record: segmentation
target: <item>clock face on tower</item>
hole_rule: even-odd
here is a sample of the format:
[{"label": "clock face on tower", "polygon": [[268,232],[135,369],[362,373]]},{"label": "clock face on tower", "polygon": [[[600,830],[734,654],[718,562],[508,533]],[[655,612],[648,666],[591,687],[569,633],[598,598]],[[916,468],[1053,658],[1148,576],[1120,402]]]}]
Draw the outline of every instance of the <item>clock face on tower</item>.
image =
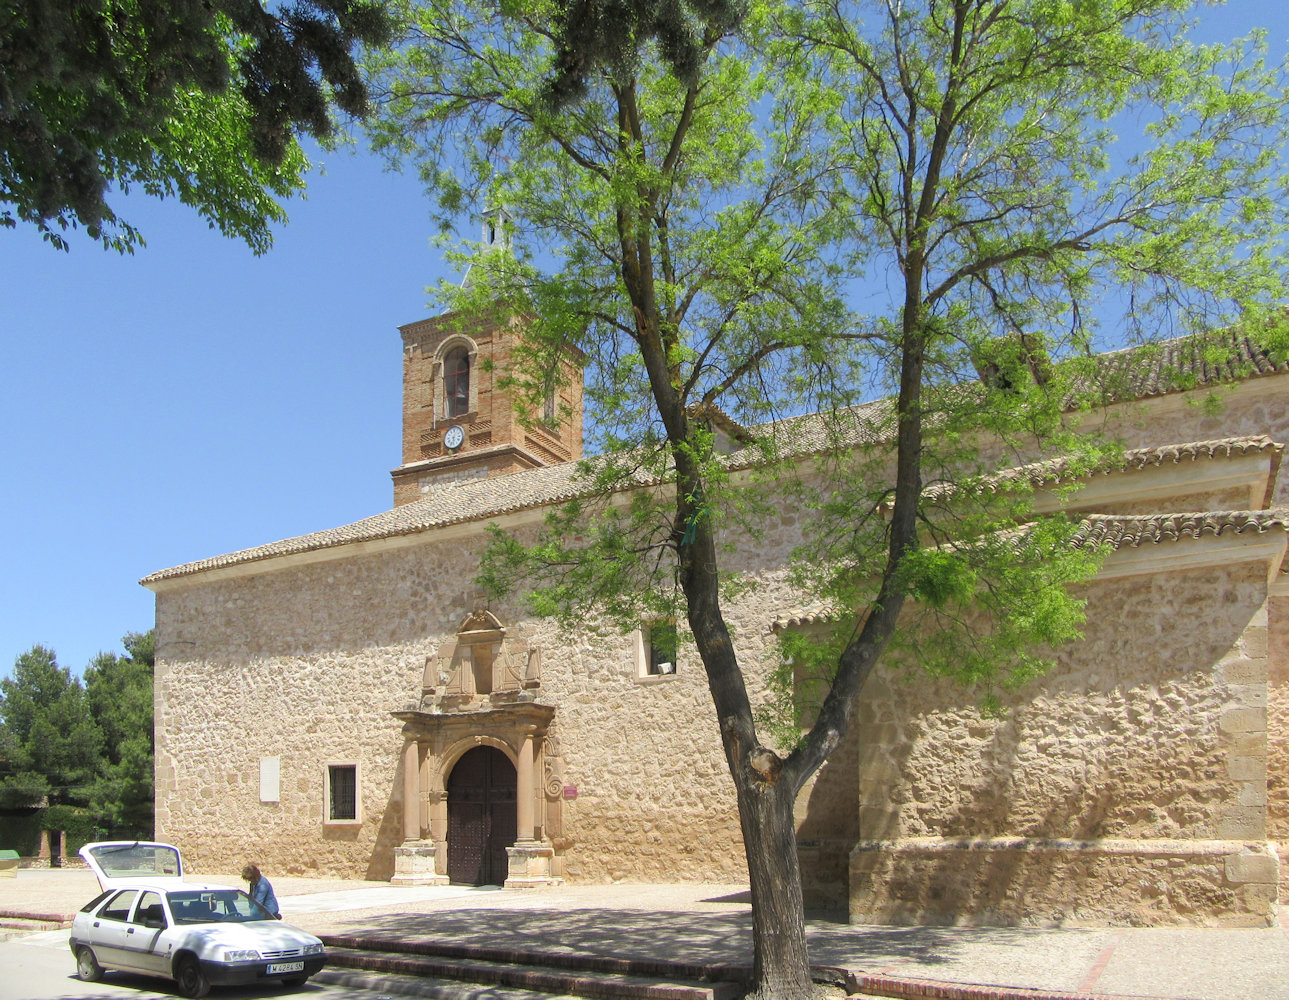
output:
[{"label": "clock face on tower", "polygon": [[452,425],[444,432],[443,443],[446,448],[452,450],[458,448],[462,445],[464,438],[464,433],[463,428],[459,425]]}]

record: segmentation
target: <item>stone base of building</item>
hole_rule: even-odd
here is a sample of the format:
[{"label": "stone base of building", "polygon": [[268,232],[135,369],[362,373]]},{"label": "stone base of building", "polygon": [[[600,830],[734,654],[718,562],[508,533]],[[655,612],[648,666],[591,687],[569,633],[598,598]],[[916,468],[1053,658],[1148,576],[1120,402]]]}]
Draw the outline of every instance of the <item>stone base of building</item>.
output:
[{"label": "stone base of building", "polygon": [[838,839],[798,840],[797,851],[802,880],[803,901],[807,910],[815,914],[839,918],[848,911],[848,874],[849,856],[855,841]]},{"label": "stone base of building", "polygon": [[508,859],[508,877],[504,884],[504,888],[531,888],[561,884],[563,879],[553,874],[554,850],[552,846],[536,841],[521,841],[507,849]]},{"label": "stone base of building", "polygon": [[447,874],[439,874],[437,870],[437,847],[432,841],[410,842],[394,848],[394,862],[395,870],[390,883],[397,885],[419,886],[432,885],[446,885],[450,882]]},{"label": "stone base of building", "polygon": [[1239,927],[1274,925],[1278,896],[1279,863],[1275,845],[1264,842],[1212,840],[1066,840],[1019,838],[908,838],[890,841],[860,841],[850,853],[850,919],[851,923],[1032,926],[1139,926],[1184,925]]}]

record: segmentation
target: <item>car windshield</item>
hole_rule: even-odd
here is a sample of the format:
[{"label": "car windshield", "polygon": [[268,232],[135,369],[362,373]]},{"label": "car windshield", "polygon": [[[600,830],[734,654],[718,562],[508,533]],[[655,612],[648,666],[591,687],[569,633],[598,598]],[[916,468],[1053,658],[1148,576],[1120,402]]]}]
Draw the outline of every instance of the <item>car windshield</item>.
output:
[{"label": "car windshield", "polygon": [[178,877],[182,872],[179,853],[175,848],[165,845],[146,843],[95,846],[88,849],[106,877],[114,878],[145,878],[151,876]]},{"label": "car windshield", "polygon": [[269,913],[242,890],[230,889],[179,890],[168,893],[171,911],[177,924],[183,925],[219,922],[245,922],[274,919]]}]

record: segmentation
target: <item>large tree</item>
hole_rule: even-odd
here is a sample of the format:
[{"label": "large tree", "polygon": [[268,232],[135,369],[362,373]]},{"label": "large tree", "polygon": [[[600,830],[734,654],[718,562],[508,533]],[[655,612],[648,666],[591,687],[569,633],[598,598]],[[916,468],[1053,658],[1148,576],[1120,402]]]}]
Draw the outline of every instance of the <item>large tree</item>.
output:
[{"label": "large tree", "polygon": [[47,805],[64,817],[82,814],[100,759],[103,737],[90,712],[84,689],[68,668],[58,665],[54,651],[38,644],[16,658],[11,676],[0,680],[0,726],[6,734],[11,748],[7,773],[0,775],[0,802],[8,806]]},{"label": "large tree", "polygon": [[269,247],[271,223],[285,218],[278,200],[301,188],[304,159],[294,137],[300,132],[324,139],[332,135],[331,105],[352,116],[365,112],[366,91],[352,53],[358,43],[379,44],[389,36],[383,4],[367,0],[304,0],[285,6],[262,4],[257,0],[89,0],[70,4],[59,0],[17,0],[0,10],[0,226],[33,223],[53,245],[66,249],[65,230],[79,226],[109,247],[125,252],[141,241],[138,231],[116,215],[106,201],[109,185],[157,196],[177,196],[226,234],[244,239],[258,253]]},{"label": "large tree", "polygon": [[[583,497],[552,514],[540,538],[495,537],[483,578],[497,590],[525,581],[537,610],[575,620],[588,604],[626,626],[669,615],[685,623],[704,665],[737,798],[753,899],[756,991],[763,997],[803,996],[811,991],[792,813],[797,794],[845,735],[863,682],[894,642],[916,646],[919,662],[989,691],[1044,669],[1032,647],[1076,636],[1081,612],[1065,585],[1090,573],[1096,560],[1069,547],[1070,523],[1034,515],[1025,493],[971,488],[1013,457],[1113,448],[1078,433],[1077,414],[1100,390],[1086,361],[1102,320],[1141,334],[1255,316],[1282,288],[1284,76],[1263,69],[1255,45],[1204,49],[1185,41],[1186,0],[832,0],[824,3],[748,2],[740,27],[726,5],[684,5],[683,60],[648,5],[433,0],[407,9],[403,44],[374,68],[378,147],[418,163],[449,227],[461,211],[503,210],[514,252],[461,248],[472,281],[444,289],[444,303],[466,315],[499,308],[525,316],[526,352],[511,381],[535,414],[567,357],[585,357],[598,457],[586,465]],[[740,645],[723,612],[738,539],[755,538],[765,508],[760,474],[813,519],[795,580],[835,621],[832,637],[808,650],[823,679],[811,726],[778,747],[753,707]],[[581,47],[576,19],[614,14],[631,44],[605,47],[599,30]],[[724,455],[722,410],[750,429],[740,455]],[[769,419],[814,410],[811,420]],[[886,402],[854,408],[865,393]]]},{"label": "large tree", "polygon": [[153,722],[152,683],[154,656],[154,632],[127,634],[122,640],[127,656],[100,652],[84,671],[84,682],[58,663],[53,651],[37,644],[16,659],[12,676],[0,680],[0,807],[44,808],[44,828],[67,831],[72,840],[108,837],[151,837],[153,826]]},{"label": "large tree", "polygon": [[129,633],[121,640],[127,654],[99,653],[85,670],[84,681],[89,710],[103,735],[103,753],[89,796],[89,806],[97,829],[108,838],[151,838],[154,826],[154,746],[153,676],[156,633],[150,629],[147,633]]}]

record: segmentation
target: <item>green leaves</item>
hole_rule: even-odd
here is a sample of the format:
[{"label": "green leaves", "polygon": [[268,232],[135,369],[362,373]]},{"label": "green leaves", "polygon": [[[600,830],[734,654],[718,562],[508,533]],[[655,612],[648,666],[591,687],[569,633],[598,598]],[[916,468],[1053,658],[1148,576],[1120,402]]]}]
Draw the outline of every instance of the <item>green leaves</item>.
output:
[{"label": "green leaves", "polygon": [[[646,388],[647,355],[656,350],[656,369],[647,378],[671,385],[676,406],[703,400],[729,409],[765,412],[789,402],[788,392],[770,400],[739,373],[808,339],[798,331],[809,313],[837,315],[836,272],[820,254],[822,228],[838,224],[818,198],[818,101],[811,84],[787,72],[776,74],[766,58],[730,35],[718,36],[695,83],[675,77],[646,43],[634,74],[623,80],[608,71],[590,74],[585,98],[558,111],[542,99],[556,47],[542,23],[527,12],[437,1],[405,12],[407,46],[372,59],[373,84],[381,113],[371,128],[378,148],[416,161],[439,203],[441,224],[449,229],[461,214],[503,205],[514,218],[514,267],[504,276],[479,268],[478,247],[459,245],[459,261],[470,264],[470,288],[440,288],[444,309],[465,311],[499,299],[531,313],[531,361],[550,370],[549,354],[575,346],[588,359],[588,398],[603,411]],[[645,296],[639,316],[631,296]]]},{"label": "green leaves", "polygon": [[[514,536],[494,532],[481,577],[494,595],[524,596],[533,610],[578,628],[632,628],[660,618],[687,622],[702,660],[739,802],[753,882],[795,894],[792,798],[842,740],[868,676],[884,660],[960,681],[986,708],[1043,671],[1084,622],[1077,584],[1094,575],[1099,554],[1072,545],[1073,521],[1035,502],[1038,483],[1066,499],[1073,488],[1023,466],[1061,455],[1071,475],[1117,453],[1084,416],[1133,388],[1130,373],[1093,362],[1103,321],[1121,343],[1269,310],[1283,286],[1285,78],[1242,50],[1209,50],[1185,43],[1186,0],[845,0],[827,4],[750,0],[737,31],[718,7],[432,0],[407,10],[405,43],[373,63],[378,147],[418,163],[449,233],[461,215],[501,207],[514,219],[514,257],[501,267],[480,247],[458,246],[469,287],[444,287],[442,305],[469,315],[502,304],[519,316],[523,340],[512,382],[530,408],[563,361],[585,365],[589,449],[572,501]],[[802,927],[776,924],[755,943],[766,996],[808,991],[808,971],[781,958],[806,952]],[[820,610],[777,630],[777,649],[733,631],[776,601]],[[784,759],[760,752],[765,732],[789,750]],[[727,617],[725,606],[756,590],[761,596]],[[681,21],[679,48],[658,19]],[[781,555],[799,537],[790,566]]]},{"label": "green leaves", "polygon": [[[1284,71],[1264,64],[1260,38],[1214,47],[1187,42],[1188,0],[985,0],[747,4],[740,28],[693,10],[689,26],[707,31],[698,62],[681,69],[636,8],[608,52],[594,32],[584,51],[565,36],[573,18],[603,14],[604,6],[433,0],[405,8],[403,44],[370,63],[381,113],[371,127],[378,147],[415,162],[432,190],[445,233],[467,214],[502,207],[513,221],[510,255],[447,237],[471,281],[441,288],[440,304],[470,317],[499,307],[523,318],[517,368],[505,377],[531,411],[574,362],[585,367],[589,450],[578,500],[523,537],[494,536],[483,579],[494,592],[526,593],[538,611],[578,623],[591,613],[626,629],[648,615],[689,617],[706,664],[721,664],[722,718],[746,718],[742,696],[720,603],[740,586],[738,551],[789,508],[806,523],[789,577],[795,593],[838,614],[837,634],[823,641],[822,683],[843,690],[801,760],[812,759],[844,722],[844,706],[890,641],[928,670],[960,678],[984,699],[1041,671],[1055,648],[1078,635],[1083,611],[1071,588],[1095,572],[1097,554],[1070,548],[1071,522],[1035,509],[1033,481],[998,471],[1061,455],[1071,475],[1116,454],[1117,442],[1091,434],[1085,414],[1131,390],[1130,373],[1092,362],[1109,329],[1119,344],[1266,314],[1281,295],[1286,207],[1283,161],[1289,105]],[[570,81],[572,99],[550,101],[551,79]]]},{"label": "green leaves", "polygon": [[1287,109],[1284,72],[1264,65],[1262,38],[1225,46],[1191,46],[1185,40],[1187,2],[962,3],[949,6],[903,5],[896,17],[877,5],[861,0],[838,8],[810,8],[793,28],[839,94],[851,125],[838,134],[849,150],[861,237],[855,242],[870,266],[881,258],[919,276],[919,308],[937,316],[962,303],[997,336],[1009,332],[1092,328],[1125,308],[1132,328],[1149,330],[1149,317],[1185,308],[1212,324],[1237,316],[1228,303],[1271,302],[1281,268],[1273,260],[1284,251],[1283,166]]},{"label": "green leaves", "polygon": [[990,694],[995,683],[1012,690],[1047,669],[1053,649],[1081,636],[1084,601],[1068,588],[1093,576],[1102,554],[1073,547],[1070,540],[1077,525],[1064,517],[1039,517],[1018,529],[965,540],[931,552],[923,550],[908,558],[902,566],[915,601],[892,649],[908,651],[919,667],[934,675],[953,677],[976,689],[979,698]]},{"label": "green leaves", "polygon": [[332,134],[330,104],[353,116],[366,111],[366,92],[351,51],[360,41],[378,45],[388,37],[389,23],[382,4],[360,0],[318,3],[307,0],[282,8],[231,0],[198,3],[149,0],[92,0],[70,4],[47,0],[17,0],[0,25],[0,227],[33,224],[53,246],[67,250],[66,231],[79,228],[108,248],[130,253],[143,237],[107,204],[107,189],[140,186],[153,197],[177,196],[225,234],[243,239],[259,254],[271,243],[270,225],[285,218],[277,199],[299,191],[304,160],[294,136],[301,131],[326,142]]},{"label": "green leaves", "polygon": [[908,554],[902,561],[901,568],[909,593],[918,601],[936,610],[942,610],[949,606],[969,603],[976,595],[979,576],[967,559],[951,551],[936,549],[925,549]]},{"label": "green leaves", "polygon": [[51,802],[68,802],[82,795],[91,778],[102,747],[102,733],[90,715],[83,688],[67,669],[59,666],[52,651],[36,645],[16,659],[12,676],[0,680],[0,720],[12,739],[13,756],[7,768],[12,774],[0,780],[12,796],[18,787],[32,788],[31,775],[40,775]]},{"label": "green leaves", "polygon": [[53,651],[37,645],[16,659],[13,675],[0,680],[0,805],[33,807],[41,805],[55,811],[46,828],[67,830],[74,838],[150,836],[152,831],[153,709],[152,704],[153,632],[128,634],[122,641],[130,656],[102,653],[86,668],[84,684],[58,663]]}]

